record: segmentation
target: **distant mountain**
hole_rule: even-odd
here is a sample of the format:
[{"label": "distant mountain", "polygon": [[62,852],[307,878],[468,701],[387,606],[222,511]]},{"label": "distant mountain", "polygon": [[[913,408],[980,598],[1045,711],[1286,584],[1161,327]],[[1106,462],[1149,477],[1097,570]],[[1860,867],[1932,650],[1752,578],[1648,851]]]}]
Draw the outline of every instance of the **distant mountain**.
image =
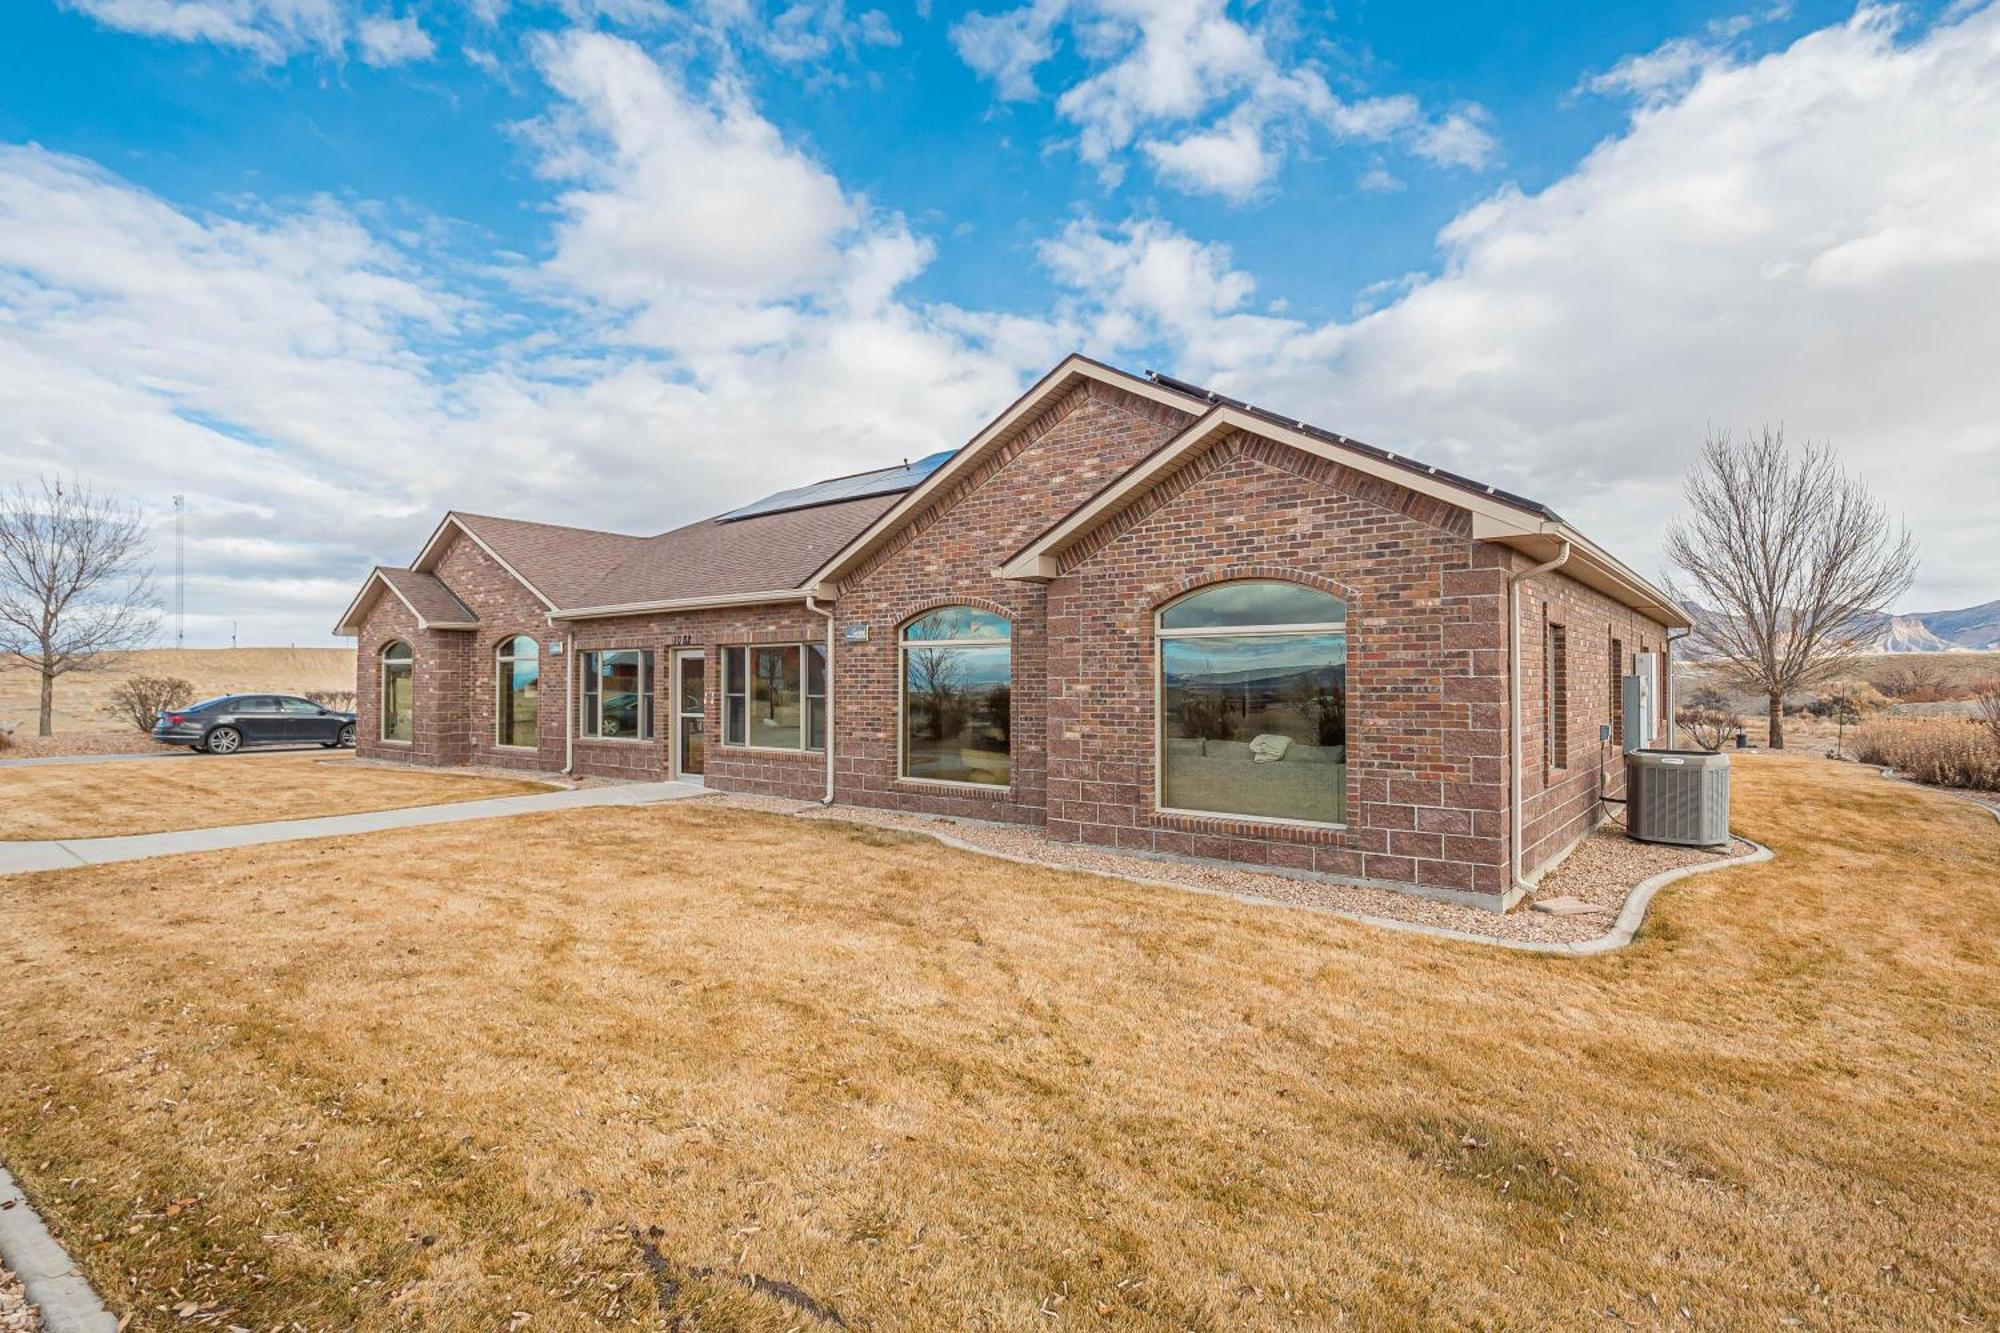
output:
[{"label": "distant mountain", "polygon": [[1876,651],[1895,653],[1923,653],[1952,651],[1958,646],[1932,631],[1920,615],[1899,615],[1887,617],[1880,630],[1874,647]]},{"label": "distant mountain", "polygon": [[1890,653],[2000,650],[2000,599],[1977,606],[1956,610],[1883,617],[1875,650]]},{"label": "distant mountain", "polygon": [[[1947,611],[1878,616],[1869,628],[1868,651],[1887,653],[1925,653],[1979,651],[2000,651],[2000,599],[1972,607]],[[1698,621],[1713,617],[1716,613],[1693,603],[1686,608]]]}]

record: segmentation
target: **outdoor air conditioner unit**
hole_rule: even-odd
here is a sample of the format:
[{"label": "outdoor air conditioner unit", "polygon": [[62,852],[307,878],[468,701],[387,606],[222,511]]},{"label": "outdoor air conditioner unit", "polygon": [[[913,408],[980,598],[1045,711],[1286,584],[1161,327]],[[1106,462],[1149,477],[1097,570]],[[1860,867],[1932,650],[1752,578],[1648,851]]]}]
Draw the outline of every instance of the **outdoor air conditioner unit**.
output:
[{"label": "outdoor air conditioner unit", "polygon": [[1705,847],[1719,847],[1729,845],[1730,773],[1728,756],[1710,751],[1636,750],[1626,755],[1627,832],[1639,841]]}]

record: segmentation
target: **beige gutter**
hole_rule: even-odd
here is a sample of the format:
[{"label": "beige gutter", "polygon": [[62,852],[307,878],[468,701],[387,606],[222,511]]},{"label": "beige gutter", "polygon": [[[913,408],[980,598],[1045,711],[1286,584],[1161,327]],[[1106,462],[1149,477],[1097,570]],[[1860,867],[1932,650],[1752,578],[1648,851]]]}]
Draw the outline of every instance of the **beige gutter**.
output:
[{"label": "beige gutter", "polygon": [[547,617],[551,623],[632,615],[809,601],[811,596],[810,590],[803,588],[735,594],[727,594],[567,609],[551,609]]}]

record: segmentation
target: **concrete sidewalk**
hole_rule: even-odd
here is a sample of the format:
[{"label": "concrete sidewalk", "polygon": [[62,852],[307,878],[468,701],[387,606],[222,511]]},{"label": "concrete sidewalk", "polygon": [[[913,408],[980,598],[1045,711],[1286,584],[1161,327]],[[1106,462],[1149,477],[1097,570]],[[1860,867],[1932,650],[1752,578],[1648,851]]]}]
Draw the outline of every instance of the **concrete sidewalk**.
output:
[{"label": "concrete sidewalk", "polygon": [[709,795],[705,787],[675,782],[624,784],[371,812],[127,836],[35,842],[0,842],[0,875],[49,870],[425,826],[582,808],[643,806]]}]

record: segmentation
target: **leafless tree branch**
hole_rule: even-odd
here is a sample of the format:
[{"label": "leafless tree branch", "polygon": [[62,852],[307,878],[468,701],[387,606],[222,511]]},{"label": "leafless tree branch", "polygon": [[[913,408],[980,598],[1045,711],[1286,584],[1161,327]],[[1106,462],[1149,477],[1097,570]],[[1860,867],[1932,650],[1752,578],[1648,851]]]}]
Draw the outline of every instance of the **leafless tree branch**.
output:
[{"label": "leafless tree branch", "polygon": [[1809,444],[1793,450],[1780,430],[1766,428],[1759,437],[1737,443],[1728,433],[1710,434],[1684,485],[1689,515],[1668,531],[1665,554],[1688,582],[1674,594],[1702,605],[1695,633],[1696,646],[1726,663],[1740,683],[1767,695],[1772,747],[1783,748],[1782,705],[1785,694],[1827,678],[1864,648],[1890,604],[1911,586],[1917,567],[1916,543],[1900,524],[1894,524],[1861,481],[1843,472],[1829,447]]},{"label": "leafless tree branch", "polygon": [[145,560],[148,534],[136,507],[78,481],[44,478],[35,486],[17,483],[0,494],[0,660],[29,668],[40,677],[39,735],[52,735],[53,683],[66,673],[106,666],[114,654],[149,642],[157,627],[157,609]]}]

